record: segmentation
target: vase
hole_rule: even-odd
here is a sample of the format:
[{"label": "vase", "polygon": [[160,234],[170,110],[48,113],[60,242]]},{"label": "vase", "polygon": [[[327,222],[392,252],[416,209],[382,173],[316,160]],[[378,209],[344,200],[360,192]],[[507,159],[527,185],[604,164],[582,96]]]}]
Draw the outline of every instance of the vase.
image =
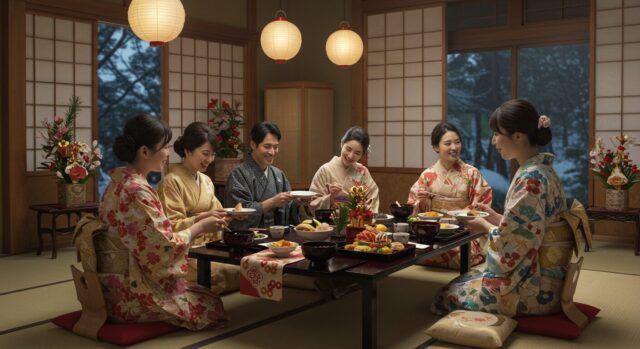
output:
[{"label": "vase", "polygon": [[357,234],[364,230],[364,228],[362,227],[357,227],[347,226],[345,232],[345,240],[347,244],[353,243]]},{"label": "vase", "polygon": [[605,189],[605,208],[612,210],[622,210],[628,208],[628,190],[610,189]]},{"label": "vase", "polygon": [[77,183],[58,183],[58,204],[65,207],[69,207],[82,205],[86,203],[86,185]]},{"label": "vase", "polygon": [[216,157],[214,161],[214,181],[226,182],[229,176],[233,169],[234,169],[241,164],[243,160],[238,158],[220,158]]}]

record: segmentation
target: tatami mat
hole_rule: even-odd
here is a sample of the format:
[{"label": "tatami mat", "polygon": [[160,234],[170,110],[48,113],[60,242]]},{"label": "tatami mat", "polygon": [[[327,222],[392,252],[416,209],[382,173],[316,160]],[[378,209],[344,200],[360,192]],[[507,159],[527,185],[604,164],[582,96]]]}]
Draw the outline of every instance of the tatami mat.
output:
[{"label": "tatami mat", "polygon": [[58,282],[71,279],[70,264],[76,264],[76,251],[74,247],[70,247],[57,250],[59,251],[56,259],[51,259],[51,250],[46,250],[38,257],[34,252],[4,257],[0,259],[0,295],[17,290]]},{"label": "tatami mat", "polygon": [[636,256],[634,252],[634,247],[633,243],[619,243],[600,241],[594,241],[593,247],[593,251],[582,253],[585,257],[583,265],[583,269],[610,272],[640,275],[640,256]]}]

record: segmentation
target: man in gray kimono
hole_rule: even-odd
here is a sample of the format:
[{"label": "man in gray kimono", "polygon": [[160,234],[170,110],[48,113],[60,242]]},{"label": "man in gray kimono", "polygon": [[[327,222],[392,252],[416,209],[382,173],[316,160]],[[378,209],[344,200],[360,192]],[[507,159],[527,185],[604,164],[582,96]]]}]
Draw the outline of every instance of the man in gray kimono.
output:
[{"label": "man in gray kimono", "polygon": [[279,148],[279,142],[281,138],[281,132],[276,125],[267,121],[256,124],[251,131],[251,152],[242,164],[233,170],[228,178],[224,199],[225,207],[234,207],[238,202],[245,208],[252,208],[257,211],[251,214],[246,220],[232,221],[229,226],[233,230],[244,230],[251,227],[268,227],[274,225],[286,225],[299,223],[299,205],[290,194],[291,188],[288,179],[281,170],[272,165]]}]

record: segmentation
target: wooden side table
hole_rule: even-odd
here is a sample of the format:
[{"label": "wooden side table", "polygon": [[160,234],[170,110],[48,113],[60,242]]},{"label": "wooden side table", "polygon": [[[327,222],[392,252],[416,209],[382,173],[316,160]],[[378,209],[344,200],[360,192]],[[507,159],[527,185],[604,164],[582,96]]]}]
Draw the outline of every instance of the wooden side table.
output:
[{"label": "wooden side table", "polygon": [[590,222],[592,233],[593,231],[595,221],[603,220],[635,223],[636,228],[635,249],[635,255],[640,255],[640,209],[631,208],[622,210],[610,210],[603,207],[592,207],[586,209],[587,214]]},{"label": "wooden side table", "polygon": [[[74,214],[79,219],[82,213],[85,212],[93,213],[97,214],[99,209],[99,203],[90,202],[82,205],[68,207],[57,204],[46,204],[30,205],[29,208],[37,212],[37,222],[38,246],[37,255],[42,254],[43,244],[42,234],[51,234],[52,244],[52,259],[57,258],[56,239],[56,233],[65,233],[74,231],[75,225],[71,226],[71,215]],[[46,228],[42,226],[42,214],[47,214],[51,215],[51,228]],[[67,223],[66,227],[58,227],[56,224],[57,217],[61,215],[67,215]]]}]

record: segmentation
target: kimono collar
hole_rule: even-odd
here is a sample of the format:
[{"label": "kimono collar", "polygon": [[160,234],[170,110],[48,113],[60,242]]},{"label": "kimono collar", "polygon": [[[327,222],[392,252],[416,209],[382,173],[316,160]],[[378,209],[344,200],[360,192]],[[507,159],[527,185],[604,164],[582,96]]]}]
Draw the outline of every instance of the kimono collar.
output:
[{"label": "kimono collar", "polygon": [[172,168],[172,172],[173,171],[184,176],[185,177],[191,178],[195,180],[199,177],[199,171],[196,171],[195,176],[194,176],[193,172],[192,172],[182,164],[177,164]]},{"label": "kimono collar", "polygon": [[463,166],[465,163],[460,159],[458,159],[451,168],[452,169],[446,169],[446,167],[442,164],[440,160],[437,161],[434,167],[438,170],[443,172],[446,173],[453,172],[451,171],[459,172],[461,171]]},{"label": "kimono collar", "polygon": [[[343,165],[341,157],[335,156],[330,160],[330,163],[332,166],[339,167],[343,169],[345,169],[344,163]],[[350,167],[346,167],[347,170],[353,167],[354,166],[348,166]]]},{"label": "kimono collar", "polygon": [[120,167],[112,169],[109,173],[109,177],[110,176],[112,181],[117,182],[121,182],[131,177],[133,177],[138,176],[142,178],[142,175],[135,170],[134,168],[130,167],[126,166],[128,167]]},{"label": "kimono collar", "polygon": [[551,153],[538,153],[540,154],[534,156],[530,158],[523,164],[520,167],[525,166],[533,164],[540,164],[550,166],[553,164],[555,157],[556,156]]},{"label": "kimono collar", "polygon": [[[260,176],[264,176],[265,170],[264,172],[250,154],[246,157],[245,162],[246,164],[253,173],[259,178]],[[267,171],[268,171],[271,166],[267,166]]]}]

